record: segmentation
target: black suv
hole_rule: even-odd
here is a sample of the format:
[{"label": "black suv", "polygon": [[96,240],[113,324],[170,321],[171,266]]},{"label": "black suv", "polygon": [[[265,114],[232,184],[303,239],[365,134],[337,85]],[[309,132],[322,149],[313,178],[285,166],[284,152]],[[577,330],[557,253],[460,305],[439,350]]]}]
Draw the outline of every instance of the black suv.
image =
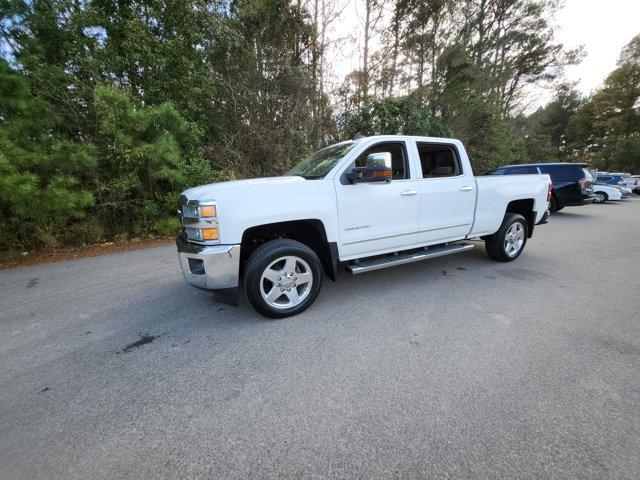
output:
[{"label": "black suv", "polygon": [[488,175],[542,174],[549,174],[552,182],[552,195],[550,208],[552,212],[558,211],[567,206],[578,206],[592,203],[594,199],[593,184],[594,179],[589,170],[589,165],[582,163],[538,163],[534,164],[512,165],[501,167],[492,171]]}]

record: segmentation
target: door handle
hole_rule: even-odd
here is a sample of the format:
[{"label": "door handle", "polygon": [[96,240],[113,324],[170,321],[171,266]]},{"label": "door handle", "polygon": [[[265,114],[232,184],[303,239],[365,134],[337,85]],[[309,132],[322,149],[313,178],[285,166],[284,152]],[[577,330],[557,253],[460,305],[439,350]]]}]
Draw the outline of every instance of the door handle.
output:
[{"label": "door handle", "polygon": [[416,195],[417,193],[417,191],[413,190],[406,190],[402,192],[401,191],[401,195],[405,196],[412,195]]},{"label": "door handle", "polygon": [[471,186],[463,186],[458,190],[463,191],[472,191],[473,189],[473,187]]}]

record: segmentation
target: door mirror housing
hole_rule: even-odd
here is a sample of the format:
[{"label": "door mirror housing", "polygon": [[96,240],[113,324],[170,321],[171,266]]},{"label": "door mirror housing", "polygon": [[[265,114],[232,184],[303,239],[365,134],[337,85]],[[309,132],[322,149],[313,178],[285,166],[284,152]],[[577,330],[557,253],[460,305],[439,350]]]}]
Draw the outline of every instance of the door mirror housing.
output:
[{"label": "door mirror housing", "polygon": [[392,177],[391,158],[391,152],[378,152],[367,155],[366,160],[366,166],[362,167],[354,167],[351,171],[346,174],[347,179],[352,183],[375,182],[390,182]]}]

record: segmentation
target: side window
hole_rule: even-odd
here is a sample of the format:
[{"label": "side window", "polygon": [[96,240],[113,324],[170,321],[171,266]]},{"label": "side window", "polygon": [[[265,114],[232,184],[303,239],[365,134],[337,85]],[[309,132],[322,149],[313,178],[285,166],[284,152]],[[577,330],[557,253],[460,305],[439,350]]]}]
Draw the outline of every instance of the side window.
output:
[{"label": "side window", "polygon": [[408,179],[410,176],[407,160],[406,148],[404,142],[383,142],[368,148],[356,158],[354,165],[348,167],[346,171],[350,171],[353,166],[358,167],[362,167],[366,166],[366,159],[368,155],[374,153],[387,152],[391,153],[392,163],[392,180]]},{"label": "side window", "polygon": [[517,167],[511,167],[509,173],[512,174],[516,175],[527,174],[531,174],[536,173],[535,169],[534,167],[526,166],[519,166]]},{"label": "side window", "polygon": [[452,146],[440,144],[431,144],[418,142],[417,146],[419,154],[423,178],[433,178],[457,176],[462,173],[460,162],[456,151]]}]

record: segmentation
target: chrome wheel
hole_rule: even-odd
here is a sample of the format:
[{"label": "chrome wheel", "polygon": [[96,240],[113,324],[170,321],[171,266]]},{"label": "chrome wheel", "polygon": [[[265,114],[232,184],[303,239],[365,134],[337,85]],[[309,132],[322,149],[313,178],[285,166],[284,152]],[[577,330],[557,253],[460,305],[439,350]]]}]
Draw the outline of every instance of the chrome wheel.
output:
[{"label": "chrome wheel", "polygon": [[520,222],[516,221],[508,229],[505,235],[504,246],[505,253],[510,257],[516,256],[522,248],[525,240],[525,231],[524,227]]},{"label": "chrome wheel", "polygon": [[286,309],[294,307],[298,305],[304,301],[310,293],[313,282],[313,273],[308,263],[299,257],[295,256],[283,256],[270,263],[261,275],[260,284],[260,292],[263,299],[268,305],[276,309]]},{"label": "chrome wheel", "polygon": [[605,199],[604,194],[600,192],[596,192],[594,196],[595,197],[594,200],[595,203],[604,203]]}]

